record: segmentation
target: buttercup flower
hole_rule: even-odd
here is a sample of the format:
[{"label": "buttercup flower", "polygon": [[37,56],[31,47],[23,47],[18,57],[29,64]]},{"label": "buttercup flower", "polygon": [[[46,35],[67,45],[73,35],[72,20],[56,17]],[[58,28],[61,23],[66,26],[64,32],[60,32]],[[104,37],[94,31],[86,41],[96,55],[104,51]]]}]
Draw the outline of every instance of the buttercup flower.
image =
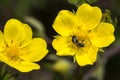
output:
[{"label": "buttercup flower", "polygon": [[59,35],[55,37],[55,38],[52,43],[52,44],[54,48],[57,52],[56,54],[60,56],[66,56],[71,55],[69,56],[74,56],[74,58],[80,66],[84,66],[89,64],[91,65],[96,61],[97,53],[100,48],[109,46],[115,39],[114,34],[113,36],[114,30],[114,26],[112,24],[104,22],[101,21],[102,15],[101,9],[100,8],[95,6],[93,7],[88,4],[85,3],[80,6],[77,11],[73,13],[67,10],[61,10],[58,14],[53,24],[53,27],[54,29]]},{"label": "buttercup flower", "polygon": [[28,72],[34,69],[39,69],[40,67],[39,65],[34,62],[36,62],[40,60],[44,57],[45,57],[48,52],[49,51],[45,48],[47,48],[47,44],[46,43],[43,39],[39,38],[32,38],[32,30],[29,25],[23,23],[18,20],[14,19],[10,19],[10,21],[9,19],[5,25],[4,29],[4,33],[0,31],[0,61],[1,61],[18,70],[22,72]]}]

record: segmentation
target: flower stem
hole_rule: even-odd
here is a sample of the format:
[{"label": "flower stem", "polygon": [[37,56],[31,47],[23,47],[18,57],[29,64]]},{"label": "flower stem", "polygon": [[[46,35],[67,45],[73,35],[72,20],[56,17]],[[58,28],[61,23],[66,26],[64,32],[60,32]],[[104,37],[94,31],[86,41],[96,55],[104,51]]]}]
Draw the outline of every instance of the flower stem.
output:
[{"label": "flower stem", "polygon": [[6,64],[3,64],[0,74],[0,75],[4,75],[6,71]]}]

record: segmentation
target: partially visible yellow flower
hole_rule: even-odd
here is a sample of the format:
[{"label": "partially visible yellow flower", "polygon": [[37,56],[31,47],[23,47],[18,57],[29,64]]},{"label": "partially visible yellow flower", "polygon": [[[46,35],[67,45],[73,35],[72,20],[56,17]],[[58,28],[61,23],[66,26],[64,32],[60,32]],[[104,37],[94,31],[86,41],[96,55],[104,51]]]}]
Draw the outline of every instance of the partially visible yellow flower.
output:
[{"label": "partially visible yellow flower", "polygon": [[72,68],[73,70],[74,65],[73,67],[72,63],[64,59],[60,59],[58,60],[57,60],[53,66],[53,68],[54,70],[63,74],[69,72]]},{"label": "partially visible yellow flower", "polygon": [[46,43],[43,39],[39,38],[32,38],[32,30],[29,25],[23,23],[18,20],[14,19],[10,19],[10,21],[9,19],[5,25],[4,29],[4,33],[3,34],[0,30],[0,61],[1,61],[18,70],[22,72],[28,72],[34,69],[39,69],[40,67],[39,65],[34,62],[36,62],[40,60],[44,57],[45,57],[48,52],[47,48],[47,44]]},{"label": "partially visible yellow flower", "polygon": [[95,6],[95,7],[90,6],[90,5],[85,3],[80,6],[76,12],[77,13],[73,13],[67,10],[61,10],[58,14],[53,24],[53,27],[55,30],[59,35],[55,37],[55,38],[52,43],[52,44],[54,48],[57,52],[57,55],[61,56],[65,56],[69,55],[74,56],[74,58],[80,66],[84,66],[90,64],[92,65],[96,60],[98,49],[109,46],[115,39],[114,34],[113,36],[114,30],[114,26],[112,24],[104,22],[101,22],[102,14],[101,10],[100,8]]}]

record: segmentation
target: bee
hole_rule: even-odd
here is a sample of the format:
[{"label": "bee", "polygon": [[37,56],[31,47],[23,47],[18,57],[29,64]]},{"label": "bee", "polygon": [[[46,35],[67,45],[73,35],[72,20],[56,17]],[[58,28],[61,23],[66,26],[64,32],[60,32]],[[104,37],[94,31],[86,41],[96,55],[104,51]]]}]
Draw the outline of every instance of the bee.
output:
[{"label": "bee", "polygon": [[72,36],[72,41],[75,45],[76,43],[76,46],[80,47],[84,47],[84,44],[83,44],[79,42],[78,41],[77,37],[76,36]]}]

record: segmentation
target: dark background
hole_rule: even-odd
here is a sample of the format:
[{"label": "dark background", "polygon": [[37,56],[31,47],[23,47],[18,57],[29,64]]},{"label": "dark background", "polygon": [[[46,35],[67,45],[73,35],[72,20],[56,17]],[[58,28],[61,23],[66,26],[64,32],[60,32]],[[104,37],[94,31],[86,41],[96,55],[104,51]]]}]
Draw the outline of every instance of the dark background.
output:
[{"label": "dark background", "polygon": [[[24,18],[27,16],[33,17],[40,21],[44,26],[44,27],[46,34],[47,38],[44,38],[47,40],[48,44],[48,49],[50,49],[49,55],[50,54],[55,54],[55,52],[51,45],[51,40],[54,38],[52,37],[58,34],[53,30],[52,25],[57,14],[60,10],[64,9],[72,11],[76,11],[77,8],[73,5],[71,4],[66,0],[0,0],[0,29],[3,30],[3,28],[7,20],[11,18],[15,18],[21,20],[22,22],[26,22]],[[105,67],[104,72],[104,80],[120,80],[120,22],[120,0],[100,0],[95,3],[94,3],[90,5],[95,5],[100,7],[104,13],[105,9],[109,9],[111,12],[111,16],[114,23],[116,17],[117,19],[117,27],[115,27],[115,34],[116,40],[110,47],[106,48],[105,47],[106,53],[111,53],[110,55],[106,55],[104,56],[108,56],[104,58],[108,58]],[[50,69],[47,69],[44,64],[48,64],[48,65],[53,63],[55,61],[50,61],[46,59],[46,58],[39,62],[43,68],[37,71],[33,71],[28,73],[20,73],[20,75],[17,80],[53,80],[54,73],[55,74],[57,73]],[[55,80],[63,79],[61,74],[57,74],[59,77],[60,78]],[[16,70],[12,69],[9,67],[8,66],[8,70],[12,70],[16,72]],[[86,79],[89,80],[97,80],[95,79]],[[31,25],[33,29],[34,29],[34,26]],[[89,68],[84,68],[87,69]]]}]

